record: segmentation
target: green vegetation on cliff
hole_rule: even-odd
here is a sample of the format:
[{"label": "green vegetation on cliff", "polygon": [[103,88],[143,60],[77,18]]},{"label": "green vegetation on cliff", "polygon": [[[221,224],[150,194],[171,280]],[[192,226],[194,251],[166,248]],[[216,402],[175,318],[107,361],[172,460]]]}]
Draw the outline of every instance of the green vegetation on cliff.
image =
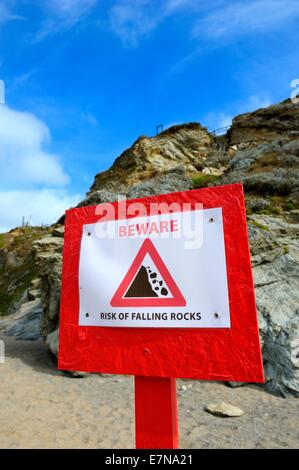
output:
[{"label": "green vegetation on cliff", "polygon": [[10,313],[14,310],[21,298],[25,290],[29,287],[32,280],[36,275],[36,271],[32,253],[32,243],[46,234],[49,229],[41,227],[21,227],[4,234],[0,234],[0,316],[6,315]]}]

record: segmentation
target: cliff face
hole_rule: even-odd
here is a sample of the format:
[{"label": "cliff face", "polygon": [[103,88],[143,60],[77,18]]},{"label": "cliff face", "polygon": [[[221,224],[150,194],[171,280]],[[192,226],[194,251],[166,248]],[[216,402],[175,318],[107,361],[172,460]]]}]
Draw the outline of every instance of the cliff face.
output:
[{"label": "cliff face", "polygon": [[89,192],[92,193],[97,190],[106,190],[119,192],[126,191],[128,187],[148,179],[162,174],[174,169],[179,165],[183,167],[187,175],[191,175],[202,170],[205,166],[205,161],[212,156],[218,156],[219,151],[216,139],[203,127],[196,123],[191,123],[178,126],[174,126],[166,130],[157,136],[150,138],[143,136],[138,139],[131,147],[123,152],[115,161],[111,168],[97,175]]},{"label": "cliff face", "polygon": [[[299,246],[298,241],[299,225],[299,107],[288,100],[277,105],[235,118],[226,136],[215,137],[197,123],[175,126],[152,138],[141,137],[118,157],[110,169],[97,175],[88,195],[79,205],[93,205],[103,202],[116,200],[119,193],[132,198],[242,181],[245,189],[251,252],[259,319],[260,335],[262,343],[267,389],[285,396],[289,394],[299,395],[299,365],[298,361],[299,347]],[[29,253],[35,261],[35,275],[38,279],[43,311],[41,326],[42,334],[53,353],[57,353],[57,343],[63,238],[63,226],[55,226],[42,238],[33,242]],[[18,317],[31,286],[24,290],[22,299],[13,304]],[[6,331],[9,316],[4,320]],[[14,274],[12,269],[9,276],[13,278]]]},{"label": "cliff face", "polygon": [[233,145],[248,142],[257,143],[266,142],[283,137],[288,137],[291,139],[299,138],[299,112],[298,105],[296,105],[289,100],[284,101],[275,105],[260,109],[252,113],[247,113],[234,118],[231,128],[227,134],[227,140],[229,145]]},{"label": "cliff face", "polygon": [[39,227],[20,227],[8,233],[0,235],[0,331],[5,330],[6,334],[15,336],[21,339],[33,340],[40,337],[40,321],[44,310],[42,306],[40,285],[41,283],[39,270],[36,265],[33,249],[33,245],[35,241],[46,236],[51,229]]},{"label": "cliff face", "polygon": [[242,180],[248,199],[252,198],[249,204],[249,209],[256,209],[255,204],[262,205],[265,210],[268,205],[268,213],[272,210],[277,214],[298,208],[299,185],[299,107],[288,100],[280,104],[259,110],[254,113],[241,115],[233,119],[233,124],[226,137],[226,151],[230,157],[225,171],[221,180],[223,184]]},{"label": "cliff face", "polygon": [[[179,170],[187,177],[192,177],[194,187],[201,187],[218,184],[224,184],[242,181],[249,199],[255,198],[264,199],[259,203],[271,205],[276,212],[292,207],[297,208],[299,175],[299,106],[294,104],[289,99],[279,104],[238,116],[234,119],[231,127],[225,136],[215,137],[197,123],[191,123],[179,126],[174,126],[155,137],[141,137],[117,158],[111,168],[97,175],[88,195],[96,204],[97,192],[102,191],[98,196],[101,200],[104,191],[128,194],[129,190],[133,186],[164,175],[170,172],[174,174]],[[255,204],[254,199],[249,205],[250,210]]]}]

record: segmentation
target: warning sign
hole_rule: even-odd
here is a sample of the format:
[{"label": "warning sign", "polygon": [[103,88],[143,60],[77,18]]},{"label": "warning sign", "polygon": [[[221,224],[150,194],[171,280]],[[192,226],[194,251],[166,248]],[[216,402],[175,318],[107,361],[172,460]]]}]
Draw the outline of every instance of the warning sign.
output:
[{"label": "warning sign", "polygon": [[[80,292],[80,325],[99,326],[174,328],[217,328],[230,327],[230,322],[222,212],[221,208],[214,208],[142,217],[121,221],[109,221],[102,229],[96,224],[87,224],[83,226],[79,274]],[[155,226],[155,232],[149,233]]]},{"label": "warning sign", "polygon": [[180,291],[156,249],[153,243],[150,239],[146,239],[143,243],[129,270],[111,301],[111,305],[115,307],[130,306],[148,307],[161,306],[186,306],[186,301]]},{"label": "warning sign", "polygon": [[263,374],[252,273],[251,269],[244,200],[242,184],[230,185],[176,193],[72,209],[66,212],[63,264],[59,348],[59,369],[156,377],[192,378],[224,381],[263,382]]}]

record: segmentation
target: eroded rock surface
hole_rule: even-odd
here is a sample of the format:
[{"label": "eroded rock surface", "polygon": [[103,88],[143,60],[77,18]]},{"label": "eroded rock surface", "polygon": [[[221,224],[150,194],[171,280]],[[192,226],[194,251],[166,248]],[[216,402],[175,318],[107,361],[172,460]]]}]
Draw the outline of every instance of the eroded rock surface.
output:
[{"label": "eroded rock surface", "polygon": [[191,123],[172,127],[155,137],[150,138],[145,136],[140,137],[131,147],[123,152],[115,161],[111,168],[106,171],[96,175],[93,185],[91,186],[90,193],[95,191],[104,189],[119,193],[126,193],[128,188],[140,182],[168,172],[179,165],[183,166],[187,174],[191,175],[199,171],[205,166],[204,163],[207,159],[219,154],[218,144],[214,136],[209,133],[206,128],[197,123]]}]

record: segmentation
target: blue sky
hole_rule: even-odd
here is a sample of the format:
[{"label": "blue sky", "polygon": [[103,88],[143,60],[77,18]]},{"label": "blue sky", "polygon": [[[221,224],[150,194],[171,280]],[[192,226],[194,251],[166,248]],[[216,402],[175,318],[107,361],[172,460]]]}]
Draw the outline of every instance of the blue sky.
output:
[{"label": "blue sky", "polygon": [[156,126],[161,123],[166,127],[172,124],[198,120],[212,130],[229,124],[234,115],[256,109],[289,97],[292,91],[291,82],[299,77],[299,2],[295,0],[216,0],[212,2],[200,0],[39,0],[0,0],[0,78],[5,82],[6,102],[0,105],[0,232],[19,225],[23,215],[34,223],[51,223],[68,207],[75,204],[88,190],[96,173],[109,167],[117,156],[141,134],[154,135]]}]

